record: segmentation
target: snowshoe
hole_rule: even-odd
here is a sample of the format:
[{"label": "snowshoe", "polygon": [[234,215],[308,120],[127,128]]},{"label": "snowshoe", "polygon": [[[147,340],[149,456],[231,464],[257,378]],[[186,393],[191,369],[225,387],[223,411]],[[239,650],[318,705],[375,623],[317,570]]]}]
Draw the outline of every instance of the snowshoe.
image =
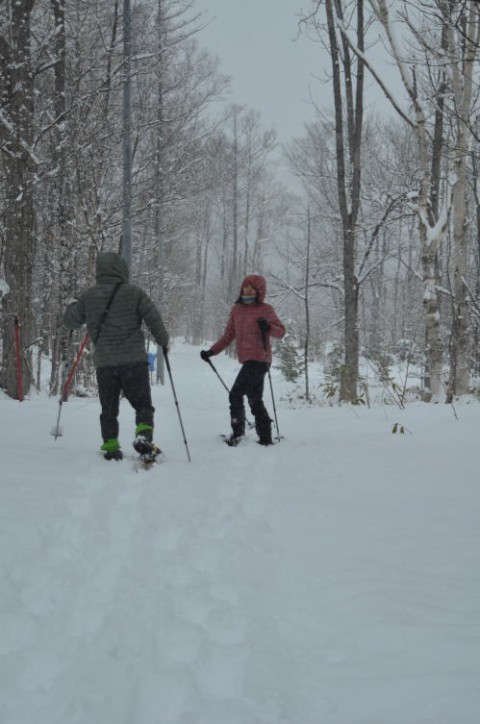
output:
[{"label": "snowshoe", "polygon": [[136,451],[139,455],[140,465],[145,468],[151,467],[155,462],[159,462],[164,459],[164,455],[159,447],[156,445],[144,435],[137,435],[134,441],[133,446]]},{"label": "snowshoe", "polygon": [[152,448],[149,452],[140,454],[139,459],[140,466],[144,469],[148,469],[152,467],[158,462],[162,462],[165,458],[164,453],[156,446],[152,443]]},{"label": "snowshoe", "polygon": [[232,433],[233,434],[227,435],[222,435],[222,437],[226,445],[230,447],[234,447],[238,445],[244,438],[243,436],[237,436]]},{"label": "snowshoe", "polygon": [[117,450],[105,452],[103,456],[105,460],[112,460],[121,461],[123,458],[123,452],[119,449],[117,449]]}]

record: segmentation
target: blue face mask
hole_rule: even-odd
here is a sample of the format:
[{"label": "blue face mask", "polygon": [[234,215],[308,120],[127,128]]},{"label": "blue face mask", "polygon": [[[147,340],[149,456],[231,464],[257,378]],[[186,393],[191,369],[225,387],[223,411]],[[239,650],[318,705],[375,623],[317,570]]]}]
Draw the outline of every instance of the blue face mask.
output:
[{"label": "blue face mask", "polygon": [[242,295],[241,300],[242,298],[242,303],[248,304],[256,301],[257,296],[246,296]]}]

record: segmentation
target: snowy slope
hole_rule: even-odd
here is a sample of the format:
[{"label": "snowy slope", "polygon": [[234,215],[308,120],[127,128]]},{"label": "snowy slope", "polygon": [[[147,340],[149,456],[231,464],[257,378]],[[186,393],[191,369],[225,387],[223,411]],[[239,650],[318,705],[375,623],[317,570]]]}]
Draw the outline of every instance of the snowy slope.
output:
[{"label": "snowy slope", "polygon": [[[165,463],[148,472],[134,472],[132,460],[105,462],[99,454],[98,400],[72,398],[62,409],[63,436],[56,441],[49,433],[57,417],[58,401],[40,395],[22,403],[1,398],[0,569],[0,723],[5,724],[474,724],[480,720],[480,515],[479,454],[480,405],[459,404],[456,419],[450,406],[414,404],[404,411],[394,406],[371,409],[346,407],[290,409],[280,398],[285,385],[273,371],[280,428],[286,439],[271,449],[255,445],[253,432],[245,445],[229,450],[217,435],[228,430],[227,393],[194,348],[178,343],[171,352],[172,369],[192,459],[188,462],[170,386],[154,388],[158,442],[168,455]],[[128,452],[133,432],[133,413],[124,401],[121,413],[121,441]],[[214,363],[229,385],[239,365],[222,355]],[[391,433],[395,421],[409,428],[405,435]],[[269,384],[264,398],[271,409]]]}]

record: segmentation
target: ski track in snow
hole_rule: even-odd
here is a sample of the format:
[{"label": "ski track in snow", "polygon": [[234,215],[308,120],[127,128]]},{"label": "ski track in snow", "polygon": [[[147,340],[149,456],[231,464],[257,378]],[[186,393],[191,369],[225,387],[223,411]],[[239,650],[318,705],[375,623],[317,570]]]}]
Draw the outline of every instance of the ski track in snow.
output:
[{"label": "ski track in snow", "polygon": [[[360,428],[369,411],[354,415],[343,409],[280,410],[285,441],[267,449],[254,444],[254,433],[238,448],[227,448],[217,437],[226,421],[226,399],[213,376],[201,367],[202,393],[187,353],[178,356],[178,392],[186,422],[193,464],[187,462],[168,388],[155,390],[160,444],[168,459],[151,470],[134,472],[132,460],[106,462],[93,451],[98,449],[98,404],[95,400],[73,401],[64,407],[66,434],[55,443],[45,430],[28,432],[29,453],[19,465],[14,460],[21,450],[16,425],[28,424],[25,409],[38,426],[47,407],[55,414],[54,404],[39,397],[20,408],[5,400],[12,424],[3,426],[8,479],[2,482],[3,510],[0,514],[0,721],[4,724],[474,724],[480,712],[479,673],[478,582],[469,572],[478,569],[477,461],[464,459],[462,487],[450,486],[459,466],[451,450],[475,435],[469,422],[457,426],[444,408],[436,408],[450,445],[427,447],[414,417],[403,416],[417,435],[392,437],[391,425],[402,413],[397,410],[371,416],[371,427]],[[122,405],[121,426],[126,450],[132,410]]]},{"label": "ski track in snow", "polygon": [[[71,493],[64,508],[58,506],[54,488],[50,490],[48,516],[37,522],[34,501],[29,499],[30,515],[12,524],[18,538],[9,544],[22,549],[22,530],[29,529],[24,542],[35,549],[24,554],[34,556],[37,545],[44,553],[38,566],[26,581],[18,565],[7,571],[12,596],[21,591],[20,607],[25,613],[10,617],[11,651],[5,638],[0,651],[24,659],[23,673],[6,696],[13,706],[27,694],[31,706],[35,699],[36,724],[59,722],[83,723],[91,720],[90,707],[97,721],[148,722],[150,710],[162,711],[161,722],[242,722],[251,720],[250,707],[244,690],[252,671],[244,652],[254,647],[260,620],[269,627],[270,600],[253,617],[245,613],[254,605],[231,581],[231,566],[239,565],[240,580],[252,572],[245,571],[245,548],[251,548],[255,585],[272,584],[267,564],[272,556],[267,506],[273,488],[268,470],[264,481],[256,477],[246,482],[243,464],[231,470],[231,454],[255,454],[262,466],[274,467],[274,451],[251,445],[251,451],[218,449],[229,469],[228,482],[224,476],[207,491],[198,487],[195,470],[177,462],[182,471],[172,496],[171,479],[162,481],[165,465],[134,474],[128,461],[106,463],[99,458],[94,478],[90,482],[78,471],[69,480]],[[272,691],[265,705],[267,721],[281,721],[281,691]],[[44,644],[32,657],[28,632],[36,630],[40,620]],[[101,702],[96,681],[104,677],[109,672]],[[213,706],[211,702],[221,690],[223,699]],[[52,711],[51,701],[58,702],[58,709]],[[208,713],[205,719],[200,712],[203,706]],[[253,549],[261,540],[263,549]],[[30,572],[28,559],[24,569]]]}]

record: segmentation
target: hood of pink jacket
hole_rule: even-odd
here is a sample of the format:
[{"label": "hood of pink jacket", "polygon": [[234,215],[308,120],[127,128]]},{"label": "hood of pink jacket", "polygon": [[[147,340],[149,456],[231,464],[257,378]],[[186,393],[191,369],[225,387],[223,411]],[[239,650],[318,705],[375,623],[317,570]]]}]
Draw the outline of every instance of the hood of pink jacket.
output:
[{"label": "hood of pink jacket", "polygon": [[256,274],[252,274],[246,276],[242,282],[240,290],[240,295],[239,299],[241,299],[242,290],[245,285],[250,284],[257,292],[257,301],[261,303],[265,300],[266,292],[266,286],[267,288],[266,280],[263,276]]}]

